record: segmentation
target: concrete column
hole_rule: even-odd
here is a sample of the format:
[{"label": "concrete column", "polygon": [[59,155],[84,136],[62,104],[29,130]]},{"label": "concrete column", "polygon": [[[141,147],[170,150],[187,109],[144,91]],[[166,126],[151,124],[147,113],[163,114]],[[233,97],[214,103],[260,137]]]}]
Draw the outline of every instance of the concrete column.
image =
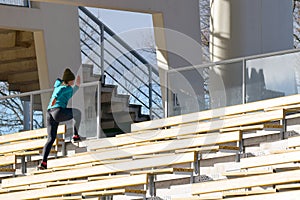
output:
[{"label": "concrete column", "polygon": [[[284,1],[280,0],[211,0],[211,26],[210,49],[211,57],[212,61],[216,61],[240,57],[284,50],[293,48],[292,0],[288,0]],[[242,63],[237,63],[232,65],[220,66],[211,71],[210,88],[211,95],[216,106],[232,105],[242,101],[241,91],[242,79]]]},{"label": "concrete column", "polygon": [[[43,21],[44,46],[37,46],[45,49],[46,54],[45,54],[48,66],[48,75],[51,87],[57,77],[61,77],[65,68],[67,67],[71,68],[74,73],[78,71],[81,65],[80,40],[79,30],[78,13],[78,8],[74,6],[63,5],[47,3],[40,3],[41,17]],[[44,66],[39,65],[38,64],[39,68]],[[42,77],[39,78],[42,80]]]}]

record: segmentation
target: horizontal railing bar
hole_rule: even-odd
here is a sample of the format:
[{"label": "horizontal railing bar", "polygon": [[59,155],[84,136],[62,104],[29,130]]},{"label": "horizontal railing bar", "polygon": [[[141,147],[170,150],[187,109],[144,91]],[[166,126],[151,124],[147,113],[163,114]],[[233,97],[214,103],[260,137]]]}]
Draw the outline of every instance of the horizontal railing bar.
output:
[{"label": "horizontal railing bar", "polygon": [[249,60],[261,58],[265,58],[273,56],[277,56],[291,53],[295,53],[300,52],[300,49],[289,49],[291,50],[287,50],[281,51],[268,53],[255,55],[248,56],[244,57],[236,58],[225,60],[215,62],[207,63],[199,65],[183,67],[183,68],[170,69],[167,73],[177,72],[191,70],[203,68],[211,67],[219,65],[228,64],[239,62],[241,62],[245,60]]},{"label": "horizontal railing bar", "polygon": [[[23,97],[32,95],[36,95],[52,92],[53,90],[53,88],[49,88],[51,89],[37,90],[28,92],[17,94],[5,96],[1,96],[0,99],[0,100],[4,100],[14,98]],[[81,83],[80,86],[80,88],[85,87],[93,86],[98,85],[98,81],[94,81],[96,82]]]}]

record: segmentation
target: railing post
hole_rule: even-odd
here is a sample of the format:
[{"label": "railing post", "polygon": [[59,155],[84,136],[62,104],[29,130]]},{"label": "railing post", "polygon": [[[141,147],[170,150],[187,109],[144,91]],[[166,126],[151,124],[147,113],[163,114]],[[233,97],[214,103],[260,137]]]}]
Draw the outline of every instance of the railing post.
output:
[{"label": "railing post", "polygon": [[31,8],[31,4],[30,0],[25,0],[24,2],[24,6],[30,8]]},{"label": "railing post", "polygon": [[148,66],[149,76],[149,112],[150,118],[152,121],[152,103],[153,99],[152,94],[152,67],[148,65],[146,66]]},{"label": "railing post", "polygon": [[33,114],[34,110],[33,112],[34,97],[33,99],[34,95],[32,93],[30,96],[30,130],[33,130]]},{"label": "railing post", "polygon": [[101,125],[101,89],[102,85],[100,81],[98,81],[97,90],[97,119],[96,123],[97,125],[97,139],[101,138],[102,134]]},{"label": "railing post", "polygon": [[23,121],[23,130],[30,130],[30,124],[31,122],[30,119],[31,121],[30,117],[31,119],[30,115],[31,111],[30,110],[30,102],[28,100],[26,101],[27,100],[23,101],[23,118],[24,116]]},{"label": "railing post", "polygon": [[161,101],[165,101],[163,102],[164,104],[164,117],[169,117],[169,85],[168,78],[169,80],[168,73],[169,75],[168,70],[167,70],[163,73],[165,77],[164,81],[165,80],[164,84],[166,85],[162,86],[165,88],[165,97],[161,99],[163,100]]},{"label": "railing post", "polygon": [[245,104],[246,102],[246,94],[247,96],[246,91],[246,61],[244,58],[242,61],[242,104]]},{"label": "railing post", "polygon": [[101,69],[101,84],[104,85],[105,83],[104,68],[104,24],[102,23],[100,27],[100,31],[101,33],[100,37],[100,41],[101,55],[100,53],[101,57],[101,65],[100,63]]}]

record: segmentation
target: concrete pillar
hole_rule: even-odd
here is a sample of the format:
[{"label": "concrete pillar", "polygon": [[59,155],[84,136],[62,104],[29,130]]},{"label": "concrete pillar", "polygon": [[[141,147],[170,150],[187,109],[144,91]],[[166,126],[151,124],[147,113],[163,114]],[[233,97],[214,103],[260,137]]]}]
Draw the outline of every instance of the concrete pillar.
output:
[{"label": "concrete pillar", "polygon": [[[37,51],[40,49],[45,49],[46,54],[43,55],[47,57],[46,58],[48,66],[48,75],[50,83],[51,88],[57,77],[61,77],[65,68],[67,67],[71,68],[74,73],[78,71],[81,65],[80,40],[79,30],[78,13],[78,8],[74,6],[62,5],[47,3],[40,3],[39,8],[41,11],[41,17],[43,21],[44,47],[42,43],[36,47],[38,47]],[[45,67],[38,64],[39,69]],[[42,78],[40,76],[40,81]]]},{"label": "concrete pillar", "polygon": [[[211,27],[210,48],[211,58],[214,62],[222,60],[277,51],[289,49],[293,48],[292,0],[211,0]],[[223,106],[241,103],[242,99],[242,93],[241,89],[242,81],[242,63],[236,63],[231,65],[221,66],[211,71],[210,86],[210,93],[215,106]]]}]

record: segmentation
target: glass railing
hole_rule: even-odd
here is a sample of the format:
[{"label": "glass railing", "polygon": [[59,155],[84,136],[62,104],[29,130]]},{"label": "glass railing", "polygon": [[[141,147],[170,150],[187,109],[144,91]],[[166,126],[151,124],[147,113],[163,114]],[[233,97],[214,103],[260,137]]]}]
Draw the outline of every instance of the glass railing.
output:
[{"label": "glass railing", "polygon": [[[5,96],[0,96],[0,117],[1,115],[0,123],[1,125],[0,130],[0,134],[9,134],[27,130],[37,129],[46,127],[46,114],[47,108],[53,89],[46,90],[42,90],[24,93]],[[68,107],[78,108],[81,112],[81,121],[79,131],[80,135],[85,138],[97,138],[102,137],[103,132],[101,128],[101,120],[97,113],[102,113],[96,109],[101,109],[101,100],[98,95],[98,91],[101,91],[101,83],[98,81],[95,82],[83,83],[70,102]],[[66,140],[69,140],[73,134],[73,121],[62,122],[67,125],[67,129]]]},{"label": "glass railing", "polygon": [[228,60],[196,66],[169,70],[167,74],[168,80],[168,116],[172,116],[216,108],[240,104],[284,96],[296,94],[300,93],[300,49],[279,52],[247,57]]},{"label": "glass railing", "polygon": [[0,0],[0,6],[1,4],[4,5],[18,6],[25,7],[30,7],[30,1],[28,0]]}]

